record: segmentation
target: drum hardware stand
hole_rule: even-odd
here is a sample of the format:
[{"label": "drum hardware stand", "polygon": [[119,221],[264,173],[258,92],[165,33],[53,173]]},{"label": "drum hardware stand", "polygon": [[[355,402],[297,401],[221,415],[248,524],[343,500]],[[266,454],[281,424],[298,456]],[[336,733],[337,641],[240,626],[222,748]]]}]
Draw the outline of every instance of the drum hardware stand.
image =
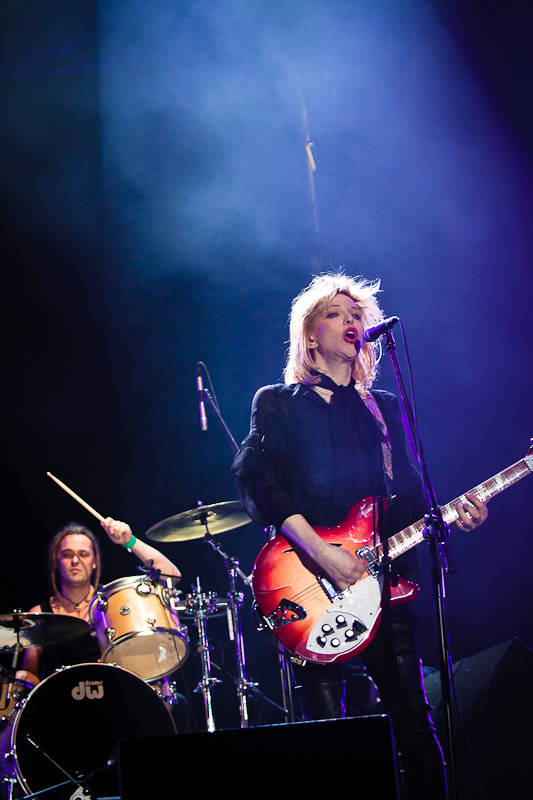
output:
[{"label": "drum hardware stand", "polygon": [[10,777],[4,776],[2,780],[3,783],[8,784],[7,793],[7,800],[13,800],[14,796],[14,787],[18,782],[15,777]]},{"label": "drum hardware stand", "polygon": [[281,688],[283,703],[283,710],[286,723],[295,722],[295,717],[293,699],[293,684],[290,663],[290,656],[284,647],[278,641],[278,659],[280,671],[281,683]]},{"label": "drum hardware stand", "polygon": [[207,611],[202,602],[202,593],[199,579],[198,577],[195,591],[197,600],[194,613],[196,626],[198,631],[202,670],[202,679],[194,691],[201,692],[203,696],[207,727],[207,732],[214,732],[216,729],[212,701],[212,695],[211,688],[222,681],[211,677],[211,663],[209,651],[209,646],[206,629]]},{"label": "drum hardware stand", "polygon": [[[295,714],[293,698],[293,679],[291,665],[292,659],[290,651],[287,650],[277,638],[274,645],[278,653],[278,660],[283,708],[265,697],[266,700],[283,712],[286,724],[303,720]],[[257,631],[261,632],[269,630],[269,626],[265,624],[263,619],[263,623],[258,619]],[[255,602],[253,606],[260,619],[262,616]]]},{"label": "drum hardware stand", "polygon": [[[70,781],[66,781],[53,786],[49,787],[32,794],[24,794],[24,800],[31,800],[31,798],[35,798],[44,795],[48,792],[67,786],[72,782]],[[18,783],[17,778],[4,778],[4,782],[6,782],[10,784],[8,791],[7,800],[13,800],[14,796],[14,785]]]},{"label": "drum hardware stand", "polygon": [[[229,573],[231,590],[229,595],[230,601],[228,612],[228,624],[230,631],[230,639],[235,642],[238,671],[236,682],[240,711],[241,728],[248,727],[249,722],[246,691],[256,691],[257,684],[248,682],[245,675],[245,654],[239,612],[239,607],[243,599],[242,594],[236,591],[236,576],[240,576],[247,587],[251,584],[251,578],[245,575],[239,567],[239,562],[233,557],[228,557],[215,543],[208,529],[207,518],[203,520],[206,530],[204,541],[210,544],[224,559]],[[197,384],[199,392],[199,399],[202,403],[207,400],[223,429],[233,453],[237,454],[239,448],[235,440],[221,414],[217,401],[203,384],[200,369],[204,369],[210,382],[210,377],[206,365],[202,362],[197,362]],[[288,714],[292,719],[292,700],[288,707],[285,701],[288,697],[292,697],[290,672],[285,668],[285,663],[281,659],[280,664],[285,709],[283,709],[286,719]],[[207,430],[207,419],[202,420],[202,429]],[[274,706],[280,707],[260,693],[258,693]]]},{"label": "drum hardware stand", "polygon": [[[15,686],[15,676],[20,655],[22,651],[22,648],[20,640],[20,631],[22,627],[21,621],[17,622],[15,627],[16,637],[16,641],[13,652],[10,669],[7,674],[8,680],[6,686],[6,708],[7,708],[11,694]],[[20,609],[16,609],[13,614],[22,613]]]},{"label": "drum hardware stand", "polygon": [[[258,688],[258,684],[247,681],[246,684],[246,688],[250,694],[253,694],[257,696],[262,700],[268,703],[275,708],[285,714],[287,714],[287,709],[272,700],[262,693]],[[223,672],[236,683],[238,680],[236,676],[219,666],[213,663],[213,666],[221,672]]]},{"label": "drum hardware stand", "polygon": [[247,694],[255,694],[276,708],[280,710],[287,716],[288,707],[285,701],[285,692],[284,697],[285,708],[282,708],[258,689],[258,684],[246,678],[245,651],[239,610],[244,598],[243,593],[237,590],[237,576],[241,577],[247,587],[251,582],[250,578],[243,573],[236,558],[225,553],[207,530],[203,540],[212,547],[223,559],[229,575],[230,587],[228,610],[228,624],[230,640],[235,643],[237,670],[237,677],[233,676],[236,686],[240,712],[240,724],[243,729],[249,726],[249,720],[247,698]]},{"label": "drum hardware stand", "polygon": [[29,735],[26,736],[27,741],[33,746],[61,772],[67,777],[68,781],[57,784],[48,788],[26,796],[27,800],[30,798],[38,797],[52,790],[66,786],[70,783],[74,784],[76,788],[70,798],[70,800],[95,800],[94,796],[91,790],[71,775],[52,758],[42,747],[38,745],[31,739]]},{"label": "drum hardware stand", "polygon": [[249,724],[247,693],[254,684],[249,682],[246,677],[245,664],[245,654],[239,608],[243,601],[243,593],[237,590],[237,576],[241,576],[247,585],[249,580],[239,567],[239,563],[236,558],[225,553],[215,541],[209,532],[205,522],[206,531],[204,542],[208,543],[223,559],[228,572],[230,583],[230,591],[228,595],[229,600],[227,616],[230,640],[234,642],[236,655],[237,669],[236,687],[239,704],[241,728],[246,728]]}]

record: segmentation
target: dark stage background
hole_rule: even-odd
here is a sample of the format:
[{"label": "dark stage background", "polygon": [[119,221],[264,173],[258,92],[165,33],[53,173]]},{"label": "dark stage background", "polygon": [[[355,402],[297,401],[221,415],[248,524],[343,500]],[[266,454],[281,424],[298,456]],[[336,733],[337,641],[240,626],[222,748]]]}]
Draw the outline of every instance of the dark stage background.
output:
[{"label": "dark stage background", "polygon": [[[139,536],[158,521],[196,506],[236,499],[229,442],[211,411],[208,432],[200,431],[195,384],[195,363],[205,362],[225,421],[237,442],[247,434],[250,401],[257,387],[280,379],[288,335],[286,322],[291,298],[318,272],[343,265],[348,273],[382,278],[384,313],[400,315],[406,328],[422,439],[439,501],[444,503],[526,455],[533,434],[531,312],[533,150],[531,21],[528,2],[365,0],[174,1],[5,0],[0,6],[4,313],[4,480],[1,613],[32,606],[44,596],[46,544],[57,528],[74,519],[97,529],[99,524],[45,475],[49,469],[102,514],[128,521]],[[492,501],[488,522],[474,535],[456,534],[452,544],[458,571],[446,583],[453,659],[465,658],[515,636],[532,646],[530,583],[531,481],[526,479]],[[185,595],[198,577],[204,589],[224,596],[229,589],[223,560],[199,540],[160,547],[182,568]],[[248,674],[275,703],[280,701],[276,651],[254,628],[250,591],[244,588],[243,618]],[[231,677],[236,665],[224,618],[207,625],[222,684],[213,690],[218,727],[238,726],[238,709]],[[439,665],[427,549],[419,547],[422,592],[416,602],[425,663]],[[263,538],[252,524],[220,536],[221,547],[237,557],[248,575]],[[103,538],[104,581],[136,573],[136,561]],[[201,678],[198,657],[193,653],[176,679],[191,692]],[[282,720],[270,704],[252,701],[252,722]],[[387,354],[382,361],[380,386],[396,390]],[[194,696],[198,727],[203,725],[201,706]]]}]

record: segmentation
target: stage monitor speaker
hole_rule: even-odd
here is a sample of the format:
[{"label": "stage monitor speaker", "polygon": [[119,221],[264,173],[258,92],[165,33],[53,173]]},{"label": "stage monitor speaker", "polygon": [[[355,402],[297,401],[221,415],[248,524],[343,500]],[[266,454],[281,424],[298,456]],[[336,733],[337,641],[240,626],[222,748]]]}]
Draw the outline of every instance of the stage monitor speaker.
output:
[{"label": "stage monitor speaker", "polygon": [[[532,762],[531,758],[533,707],[533,652],[518,639],[512,639],[483,652],[455,663],[453,667],[454,681],[460,714],[453,703],[452,712],[454,735],[454,747],[459,800],[529,800],[533,795]],[[426,677],[425,683],[428,699],[434,709],[433,716],[440,740],[444,744],[445,728],[439,672]]]},{"label": "stage monitor speaker", "polygon": [[156,796],[160,798],[176,796],[189,786],[193,793],[236,789],[248,793],[258,788],[262,790],[294,788],[300,790],[322,791],[324,787],[334,792],[372,792],[372,796],[394,800],[399,797],[395,754],[390,716],[382,715],[365,717],[284,724],[258,727],[125,740],[119,743],[119,761],[121,800],[145,800]]}]

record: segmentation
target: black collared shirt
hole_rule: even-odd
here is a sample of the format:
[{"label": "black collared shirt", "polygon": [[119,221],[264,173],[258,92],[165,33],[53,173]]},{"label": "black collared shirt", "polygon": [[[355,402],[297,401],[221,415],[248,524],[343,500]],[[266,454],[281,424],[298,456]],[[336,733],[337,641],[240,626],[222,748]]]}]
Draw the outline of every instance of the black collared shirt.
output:
[{"label": "black collared shirt", "polygon": [[[253,399],[250,431],[234,460],[233,471],[237,478],[243,504],[252,519],[261,527],[272,526],[279,530],[284,519],[294,514],[302,514],[312,526],[329,526],[339,524],[357,502],[366,497],[389,494],[385,479],[382,448],[383,432],[353,385],[338,388],[327,376],[322,376],[321,386],[334,391],[330,404],[310,386],[278,384],[262,387]],[[422,517],[425,512],[425,502],[419,476],[407,454],[404,428],[397,399],[388,392],[372,391],[389,431],[392,448],[394,511],[388,519],[389,532],[381,531],[383,536],[398,531]]]}]

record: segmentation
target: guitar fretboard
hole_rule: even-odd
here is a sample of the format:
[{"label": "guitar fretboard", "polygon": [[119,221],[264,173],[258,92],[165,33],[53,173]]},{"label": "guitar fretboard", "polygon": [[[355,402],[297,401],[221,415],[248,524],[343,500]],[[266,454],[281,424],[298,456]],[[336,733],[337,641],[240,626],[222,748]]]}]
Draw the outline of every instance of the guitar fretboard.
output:
[{"label": "guitar fretboard", "polygon": [[[533,446],[527,456],[474,488],[467,494],[472,494],[485,503],[529,474],[533,471]],[[384,545],[383,543],[372,549],[380,561],[385,555],[392,560],[400,556],[423,541],[425,537],[426,527],[425,519],[422,519],[389,538]],[[444,522],[449,525],[459,518],[459,514],[456,507],[469,502],[467,496],[463,494],[440,509]]]}]

